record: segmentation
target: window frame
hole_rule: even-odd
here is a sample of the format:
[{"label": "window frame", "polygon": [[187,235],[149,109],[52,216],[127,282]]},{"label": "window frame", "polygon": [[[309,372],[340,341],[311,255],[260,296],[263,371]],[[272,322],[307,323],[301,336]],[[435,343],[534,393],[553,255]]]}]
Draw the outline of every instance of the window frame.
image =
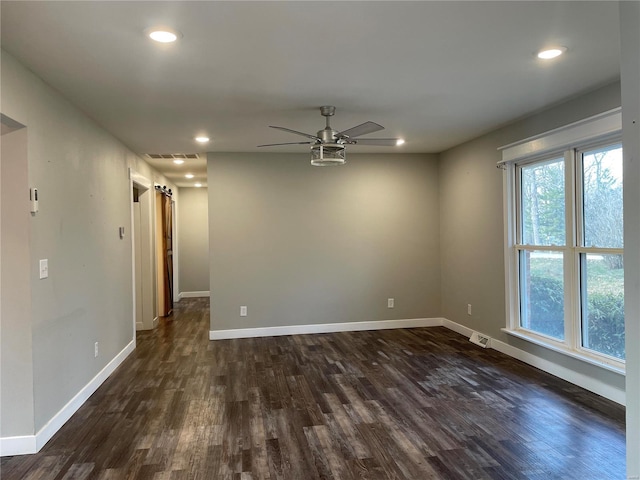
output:
[{"label": "window frame", "polygon": [[[503,169],[503,195],[505,272],[506,327],[502,331],[533,343],[618,373],[625,373],[625,361],[587,348],[582,346],[582,309],[587,296],[581,294],[585,272],[581,267],[581,261],[589,254],[624,254],[624,248],[617,249],[583,246],[584,236],[582,154],[591,150],[621,144],[621,114],[619,108],[501,148],[503,159],[497,165]],[[560,246],[550,245],[522,245],[522,199],[521,194],[522,168],[561,158],[564,160],[565,176],[565,244]],[[521,327],[521,282],[520,257],[522,251],[559,251],[563,252],[564,308],[564,340]]]}]

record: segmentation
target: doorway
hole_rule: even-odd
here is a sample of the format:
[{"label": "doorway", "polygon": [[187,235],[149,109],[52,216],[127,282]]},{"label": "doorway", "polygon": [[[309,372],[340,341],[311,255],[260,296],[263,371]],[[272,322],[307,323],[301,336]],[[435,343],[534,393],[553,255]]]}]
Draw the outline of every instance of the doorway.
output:
[{"label": "doorway", "polygon": [[132,267],[133,271],[134,319],[135,330],[147,330],[155,328],[158,322],[155,301],[155,283],[153,273],[154,259],[153,255],[154,249],[153,236],[152,197],[153,193],[151,180],[130,170],[131,186],[132,249],[133,255]]},{"label": "doorway", "polygon": [[156,185],[156,256],[157,288],[158,296],[157,300],[158,316],[166,317],[170,315],[173,309],[174,272],[173,257],[173,210],[172,193],[170,189],[162,188]]}]

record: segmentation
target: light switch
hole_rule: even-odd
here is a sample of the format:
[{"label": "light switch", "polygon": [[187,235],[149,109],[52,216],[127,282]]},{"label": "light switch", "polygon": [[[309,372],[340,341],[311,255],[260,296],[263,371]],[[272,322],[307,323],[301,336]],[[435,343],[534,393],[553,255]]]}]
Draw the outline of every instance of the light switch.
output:
[{"label": "light switch", "polygon": [[30,191],[31,212],[32,213],[37,213],[38,211],[38,192],[37,188],[31,188]]},{"label": "light switch", "polygon": [[41,259],[39,262],[39,278],[42,279],[48,278],[48,259]]}]

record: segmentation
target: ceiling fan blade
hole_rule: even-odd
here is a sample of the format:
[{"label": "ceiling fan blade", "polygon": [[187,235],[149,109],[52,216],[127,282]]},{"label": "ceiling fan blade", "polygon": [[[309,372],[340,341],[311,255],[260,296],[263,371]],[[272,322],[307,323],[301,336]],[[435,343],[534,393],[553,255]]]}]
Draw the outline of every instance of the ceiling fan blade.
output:
[{"label": "ceiling fan blade", "polygon": [[397,138],[373,138],[371,139],[353,139],[348,143],[358,145],[383,146],[396,146],[399,139]]},{"label": "ceiling fan blade", "polygon": [[320,140],[317,136],[297,131],[283,127],[275,126],[270,126],[270,128],[278,129],[281,130],[289,132],[295,134],[307,137],[308,138],[315,140]]},{"label": "ceiling fan blade", "polygon": [[364,123],[338,133],[337,136],[339,138],[345,137],[352,138],[371,133],[379,131],[385,129],[380,125],[370,121]]},{"label": "ceiling fan blade", "polygon": [[266,147],[273,146],[290,145],[294,145],[311,144],[315,142],[289,142],[288,143],[284,143],[266,144],[256,146],[258,147]]}]

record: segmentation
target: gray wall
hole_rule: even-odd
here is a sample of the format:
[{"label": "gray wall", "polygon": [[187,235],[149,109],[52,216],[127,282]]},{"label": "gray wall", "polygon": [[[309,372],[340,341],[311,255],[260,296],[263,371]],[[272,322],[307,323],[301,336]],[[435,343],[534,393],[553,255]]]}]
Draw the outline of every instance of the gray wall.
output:
[{"label": "gray wall", "polygon": [[[28,218],[30,235],[28,274],[32,292],[29,308],[33,351],[33,395],[34,411],[32,421],[18,426],[6,435],[34,435],[49,421],[119,353],[133,340],[133,315],[130,187],[128,173],[129,166],[153,179],[153,171],[141,160],[3,50],[1,54],[2,80],[1,102],[3,114],[27,127],[28,183],[40,190],[40,212]],[[49,279],[38,279],[38,261],[45,258],[49,261]],[[2,418],[13,416],[12,405],[2,403]],[[3,358],[3,367],[13,368],[18,357]],[[117,232],[120,225],[125,227],[127,234],[122,241]],[[99,342],[100,355],[94,359],[94,342]],[[2,390],[10,386],[3,374]]]},{"label": "gray wall", "polygon": [[34,425],[32,337],[31,322],[31,301],[29,235],[30,220],[28,191],[27,146],[27,128],[2,135],[0,159],[1,165],[1,277],[0,282],[1,298],[0,319],[1,317],[0,374],[2,385],[0,403],[0,436],[18,436],[26,432],[33,431]]},{"label": "gray wall", "polygon": [[180,200],[177,213],[178,235],[179,281],[180,292],[209,292],[209,233],[208,210],[208,188],[179,188]]},{"label": "gray wall", "polygon": [[[559,127],[620,106],[620,84],[616,83],[567,102],[442,153],[440,157],[440,227],[442,286],[442,313],[444,317],[575,371],[601,380],[619,389],[624,389],[624,377],[509,336],[500,330],[506,326],[505,300],[504,239],[502,171],[495,166],[501,157],[498,147]],[[469,302],[473,305],[471,317],[466,314]]]},{"label": "gray wall", "polygon": [[[440,316],[440,260],[437,156],[415,155],[350,154],[346,166],[320,168],[310,166],[308,152],[290,154],[208,154],[209,215],[212,309],[211,330],[432,317]],[[239,317],[240,305],[248,305],[248,317]],[[395,309],[387,309],[388,297],[395,297]]]}]

